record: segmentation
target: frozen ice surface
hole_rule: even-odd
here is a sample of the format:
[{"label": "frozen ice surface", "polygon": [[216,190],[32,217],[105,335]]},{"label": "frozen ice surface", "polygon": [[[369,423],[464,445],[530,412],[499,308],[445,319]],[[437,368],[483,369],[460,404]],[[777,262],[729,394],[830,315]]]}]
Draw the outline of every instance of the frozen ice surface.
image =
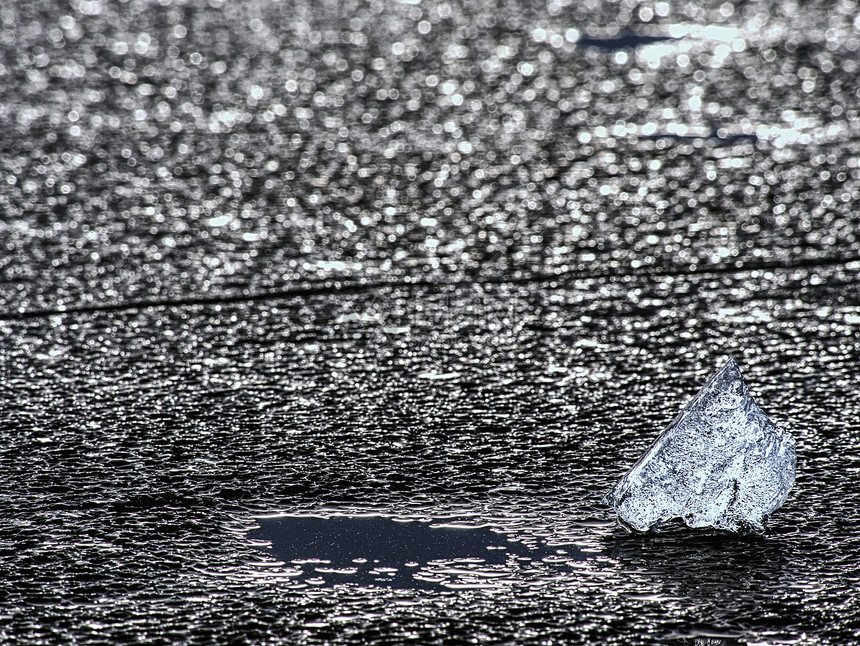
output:
[{"label": "frozen ice surface", "polygon": [[731,358],[686,407],[604,499],[604,503],[612,506],[623,523],[637,530],[645,531],[673,518],[681,518],[690,528],[711,527],[738,532],[763,532],[765,519],[785,501],[795,479],[795,440],[790,434],[774,425],[749,394],[736,361]]}]

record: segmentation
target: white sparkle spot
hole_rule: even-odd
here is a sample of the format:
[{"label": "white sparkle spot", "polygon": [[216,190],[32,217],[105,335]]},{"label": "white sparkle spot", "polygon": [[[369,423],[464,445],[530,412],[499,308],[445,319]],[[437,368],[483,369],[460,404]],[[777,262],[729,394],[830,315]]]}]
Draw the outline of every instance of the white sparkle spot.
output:
[{"label": "white sparkle spot", "polygon": [[232,219],[232,215],[222,215],[207,219],[207,224],[212,227],[221,227],[229,224]]},{"label": "white sparkle spot", "polygon": [[574,28],[570,28],[565,31],[564,37],[566,41],[570,43],[574,43],[578,41],[580,37],[580,31]]}]

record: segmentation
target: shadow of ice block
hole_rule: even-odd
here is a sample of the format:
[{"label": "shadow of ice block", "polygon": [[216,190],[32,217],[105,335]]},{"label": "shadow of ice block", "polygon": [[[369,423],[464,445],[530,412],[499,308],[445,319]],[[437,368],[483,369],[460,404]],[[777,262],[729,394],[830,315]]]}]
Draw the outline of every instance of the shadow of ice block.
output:
[{"label": "shadow of ice block", "polygon": [[710,527],[737,532],[763,533],[767,516],[782,505],[793,485],[795,477],[795,441],[789,433],[775,426],[750,396],[736,361],[731,358],[685,408],[605,498],[603,502],[613,507],[622,523],[636,530],[644,531],[677,517],[693,528]]}]

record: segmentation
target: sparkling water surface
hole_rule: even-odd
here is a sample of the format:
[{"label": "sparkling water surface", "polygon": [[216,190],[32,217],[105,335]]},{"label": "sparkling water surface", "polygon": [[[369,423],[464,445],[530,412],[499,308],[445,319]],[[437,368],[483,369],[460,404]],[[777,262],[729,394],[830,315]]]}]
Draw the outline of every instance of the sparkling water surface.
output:
[{"label": "sparkling water surface", "polygon": [[[844,643],[856,629],[857,502],[857,302],[842,270],[789,270],[758,281],[755,296],[738,298],[746,277],[588,281],[566,287],[485,287],[391,289],[383,296],[335,294],[224,306],[171,307],[46,317],[4,323],[4,453],[6,630],[29,638],[73,636],[117,639],[135,635],[206,640],[239,633],[254,641],[430,641],[480,639],[648,642],[719,634],[747,642]],[[721,352],[741,357],[751,392],[798,441],[797,484],[761,539],[677,529],[659,535],[627,535],[599,500],[701,385]],[[259,532],[271,513],[328,517],[371,517],[467,525],[526,546],[503,559],[450,563],[475,557],[436,539],[393,564],[399,584],[348,574],[321,573],[292,559],[326,559],[327,553],[279,551],[279,539]],[[436,306],[461,313],[455,320],[425,322]],[[370,311],[397,312],[397,334]],[[416,561],[426,581],[415,580],[407,564]],[[380,546],[356,558],[379,559]]]},{"label": "sparkling water surface", "polygon": [[[860,99],[857,89],[860,23],[856,3],[546,2],[231,2],[44,0],[0,6],[0,642],[6,643],[517,644],[847,644],[860,640],[858,475],[860,471],[860,216]],[[760,538],[670,527],[662,534],[627,535],[599,501],[727,357],[736,357],[752,394],[773,421],[797,439],[797,483]]]}]

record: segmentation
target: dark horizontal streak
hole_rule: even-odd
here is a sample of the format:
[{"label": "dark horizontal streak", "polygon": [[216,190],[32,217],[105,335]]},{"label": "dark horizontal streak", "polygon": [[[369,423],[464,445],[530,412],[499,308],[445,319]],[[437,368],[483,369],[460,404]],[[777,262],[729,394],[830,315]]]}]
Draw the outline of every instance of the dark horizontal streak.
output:
[{"label": "dark horizontal streak", "polygon": [[623,49],[632,49],[641,46],[650,44],[679,39],[669,36],[643,35],[632,33],[627,33],[618,36],[602,38],[596,37],[582,37],[575,41],[575,44],[582,47],[592,47],[611,51]]},{"label": "dark horizontal streak", "polygon": [[764,263],[754,266],[735,267],[731,266],[675,269],[644,268],[640,271],[620,272],[605,271],[599,272],[572,271],[553,275],[537,275],[514,278],[508,277],[493,277],[445,281],[411,280],[407,277],[396,281],[326,280],[317,284],[251,293],[244,293],[213,296],[192,296],[174,299],[156,299],[116,303],[77,306],[65,308],[0,313],[0,321],[34,319],[60,315],[131,311],[152,308],[162,308],[230,304],[244,302],[256,302],[341,293],[346,294],[390,288],[418,287],[431,288],[445,288],[475,285],[550,285],[554,287],[563,287],[562,281],[603,279],[652,278],[739,274],[757,271],[811,269],[843,265],[860,261],[860,256],[851,258],[800,261],[795,263]]}]

